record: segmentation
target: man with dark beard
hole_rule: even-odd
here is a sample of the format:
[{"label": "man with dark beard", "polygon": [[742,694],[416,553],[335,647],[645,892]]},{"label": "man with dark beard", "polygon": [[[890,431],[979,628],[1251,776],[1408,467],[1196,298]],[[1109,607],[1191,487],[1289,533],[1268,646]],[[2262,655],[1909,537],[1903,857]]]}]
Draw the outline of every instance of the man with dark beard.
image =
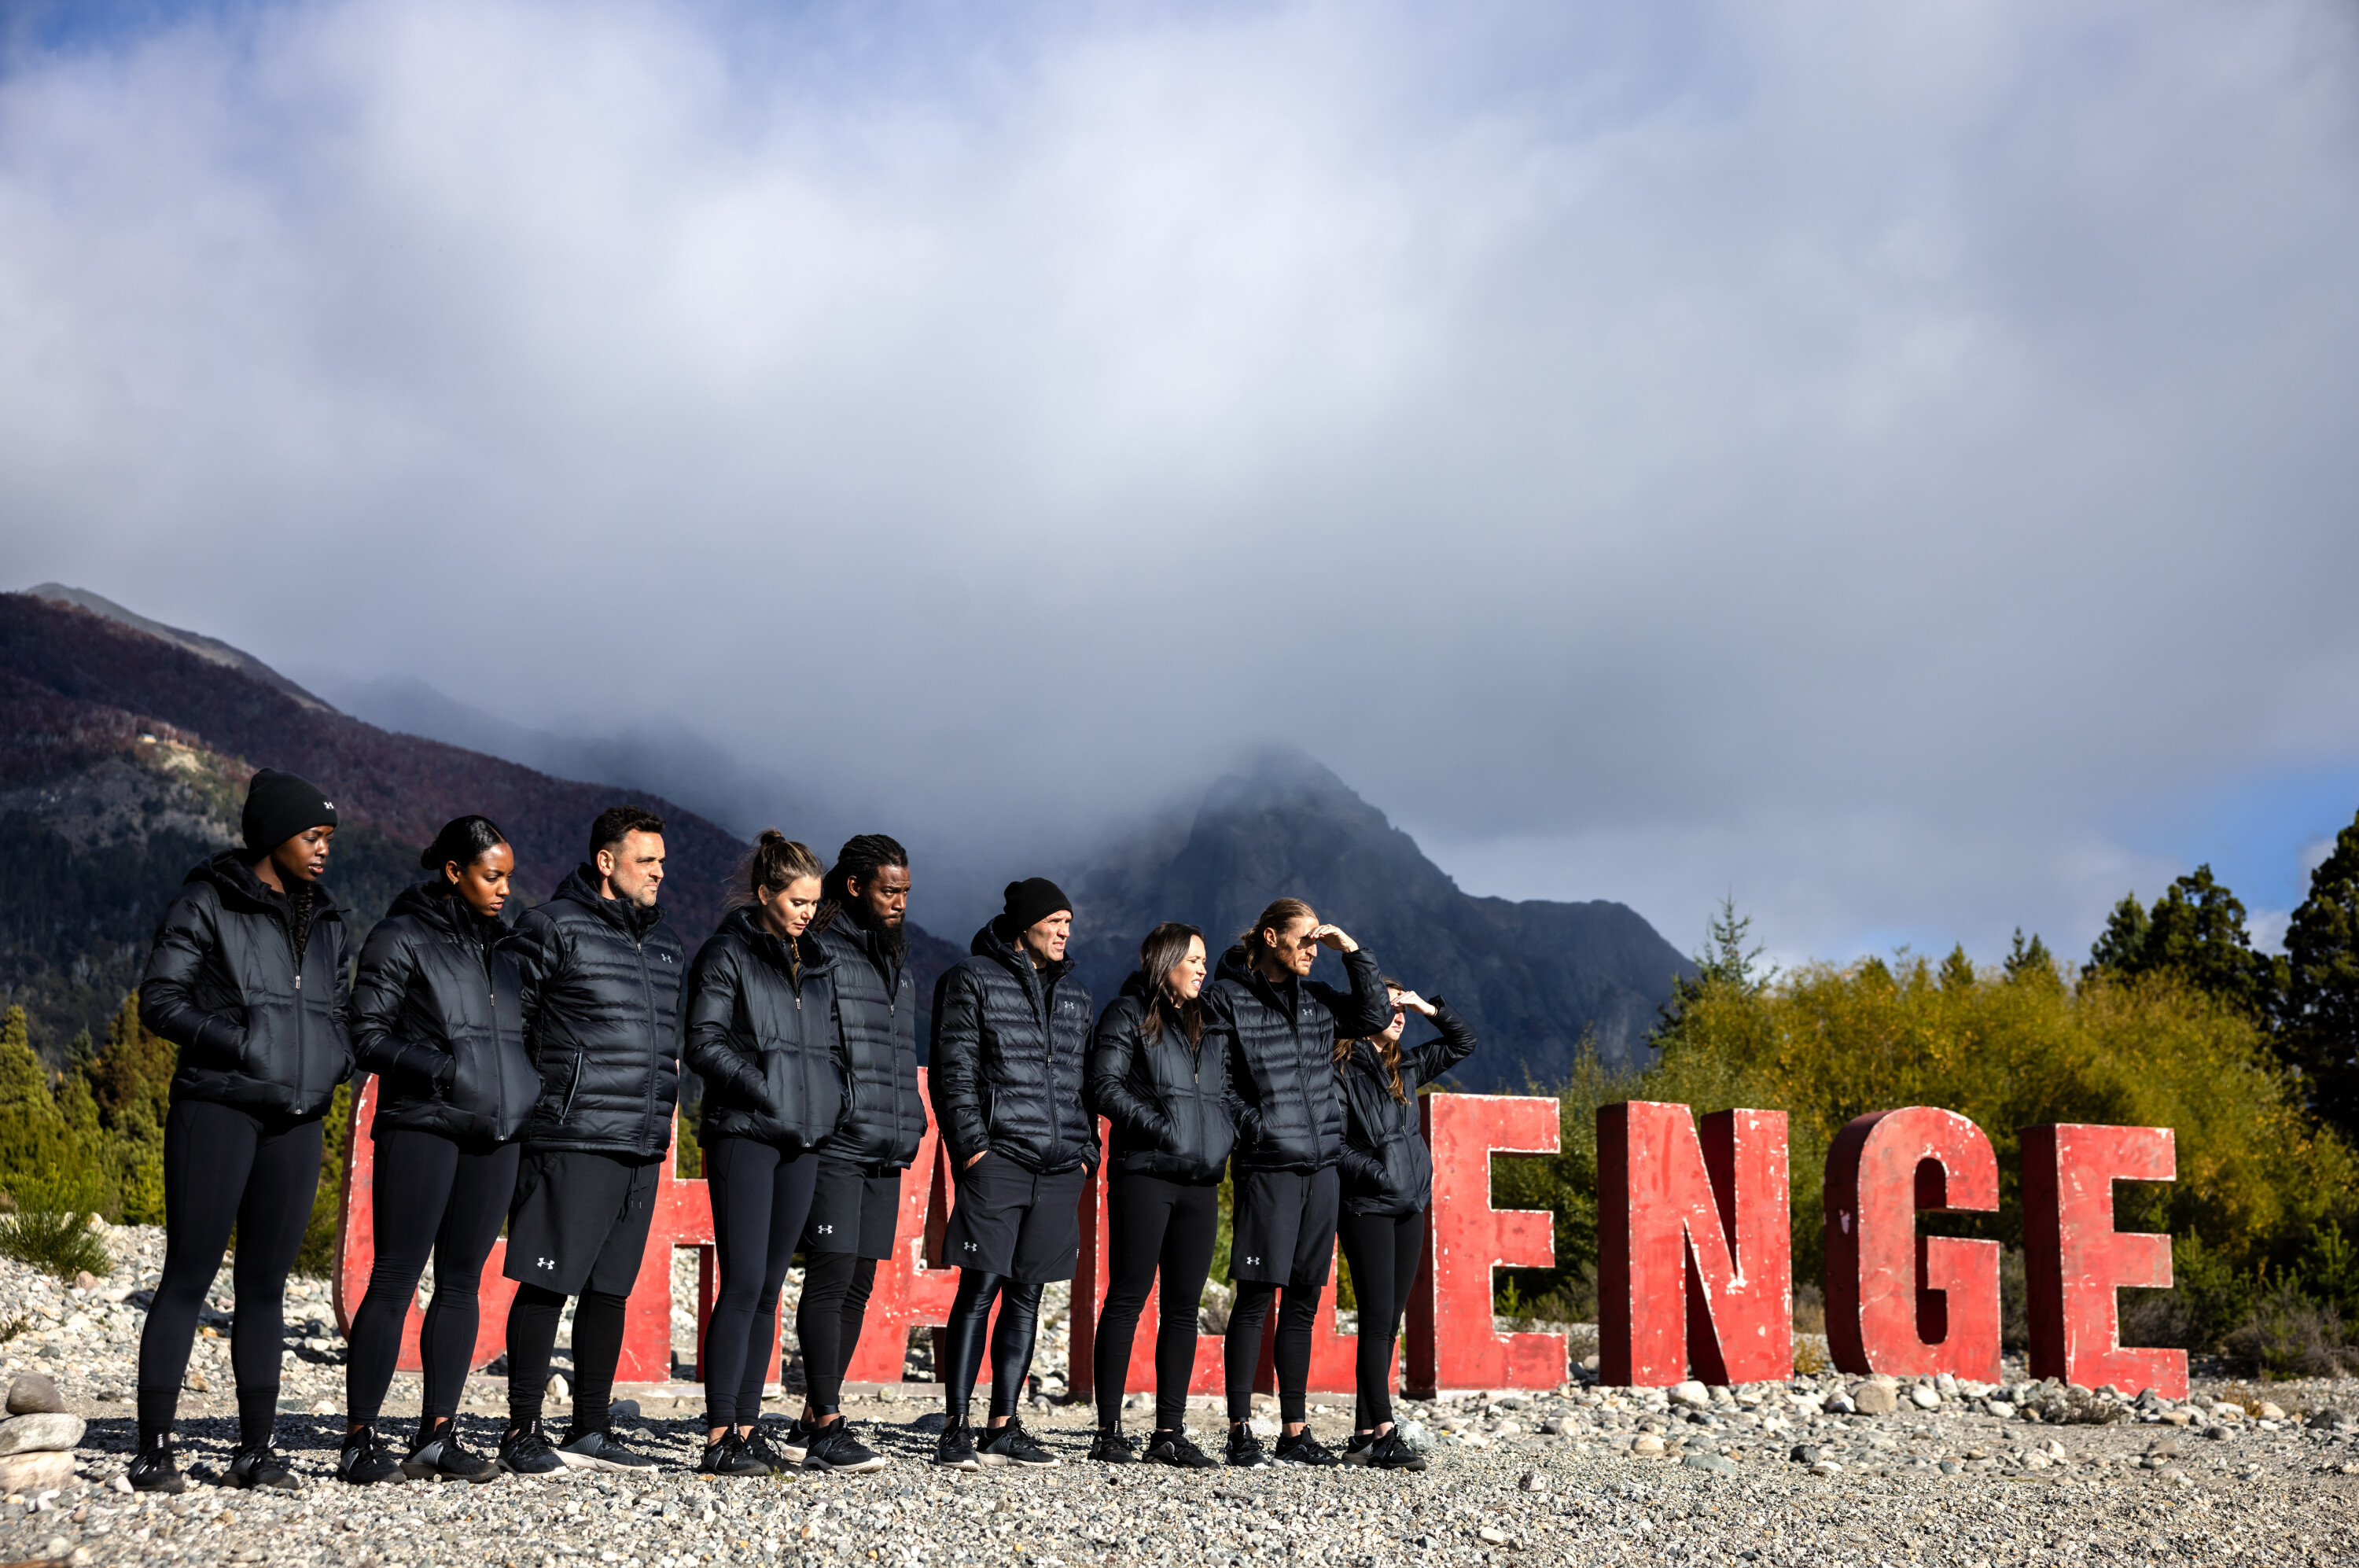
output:
[{"label": "man with dark beard", "polygon": [[898,1216],[901,1176],[914,1160],[926,1126],[926,1109],[918,1087],[914,982],[907,964],[905,919],[911,883],[907,852],[888,835],[863,834],[847,841],[823,884],[825,899],[809,930],[831,960],[850,1099],[843,1123],[818,1146],[813,1195],[803,1238],[807,1272],[796,1320],[809,1390],[803,1415],[790,1426],[781,1448],[807,1469],[865,1471],[887,1462],[856,1440],[839,1410],[842,1381],[856,1348],[878,1261],[891,1255]]},{"label": "man with dark beard", "polygon": [[[663,821],[639,807],[620,806],[600,813],[590,834],[591,859],[570,874],[549,901],[527,911],[505,948],[516,958],[531,1004],[527,1039],[542,1090],[523,1133],[524,1152],[511,1204],[506,1274],[520,1283],[507,1321],[510,1423],[500,1443],[500,1465],[514,1473],[546,1474],[562,1465],[612,1471],[651,1467],[656,1462],[624,1446],[608,1432],[610,1398],[624,1336],[626,1304],[649,1235],[660,1163],[671,1140],[679,1079],[678,1000],[685,953],[656,902],[664,874]],[[542,1399],[564,1301],[576,1295],[571,1427],[553,1452],[539,1430]]]}]

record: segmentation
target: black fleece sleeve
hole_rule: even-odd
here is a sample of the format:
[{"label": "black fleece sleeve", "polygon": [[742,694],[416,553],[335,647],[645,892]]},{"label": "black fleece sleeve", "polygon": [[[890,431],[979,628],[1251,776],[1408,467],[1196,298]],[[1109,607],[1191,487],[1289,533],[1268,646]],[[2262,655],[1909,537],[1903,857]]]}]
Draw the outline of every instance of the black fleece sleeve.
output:
[{"label": "black fleece sleeve", "polygon": [[244,1021],[205,1008],[196,1000],[205,968],[219,950],[219,902],[210,890],[198,884],[183,891],[167,909],[139,984],[141,1022],[147,1029],[189,1052],[197,1064],[234,1071],[239,1064],[245,1032]]},{"label": "black fleece sleeve", "polygon": [[981,1095],[982,998],[978,985],[962,964],[945,972],[937,984],[931,1023],[929,1090],[940,1134],[951,1152],[954,1171],[963,1171],[970,1160],[988,1148],[988,1130]]},{"label": "black fleece sleeve", "polygon": [[1453,1012],[1441,997],[1427,997],[1436,1009],[1433,1021],[1441,1032],[1437,1038],[1419,1046],[1410,1055],[1418,1083],[1433,1083],[1472,1054],[1478,1045],[1475,1035],[1470,1025]]},{"label": "black fleece sleeve", "polygon": [[393,1083],[406,1080],[409,1088],[449,1082],[445,1073],[454,1074],[456,1062],[437,1042],[409,1040],[401,1030],[407,996],[418,971],[416,947],[399,920],[379,920],[363,947],[353,994],[353,1049],[360,1066]]},{"label": "black fleece sleeve", "polygon": [[742,982],[739,949],[717,936],[701,948],[690,966],[681,996],[682,1054],[687,1063],[723,1105],[775,1115],[762,1074],[729,1038]]},{"label": "black fleece sleeve", "polygon": [[1139,1011],[1126,1001],[1118,1001],[1106,1007],[1095,1029],[1089,1065],[1087,1098],[1093,1111],[1106,1117],[1114,1127],[1160,1150],[1169,1149],[1171,1136],[1170,1122],[1157,1105],[1135,1090],[1131,1076],[1143,1043]]}]

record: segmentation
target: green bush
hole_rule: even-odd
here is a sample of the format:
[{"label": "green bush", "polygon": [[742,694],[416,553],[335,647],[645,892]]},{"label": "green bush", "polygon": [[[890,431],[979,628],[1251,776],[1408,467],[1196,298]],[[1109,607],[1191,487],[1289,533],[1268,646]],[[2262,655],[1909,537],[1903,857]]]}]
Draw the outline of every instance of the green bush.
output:
[{"label": "green bush", "polygon": [[102,1277],[111,1272],[114,1264],[102,1242],[89,1229],[85,1213],[39,1209],[0,1217],[0,1254],[70,1283],[81,1271]]}]

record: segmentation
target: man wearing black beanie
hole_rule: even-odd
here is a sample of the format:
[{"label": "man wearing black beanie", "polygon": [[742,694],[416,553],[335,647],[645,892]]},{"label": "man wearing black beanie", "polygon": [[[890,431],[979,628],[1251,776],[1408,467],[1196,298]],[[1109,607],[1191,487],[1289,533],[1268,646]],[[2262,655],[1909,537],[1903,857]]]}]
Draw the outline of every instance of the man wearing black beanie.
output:
[{"label": "man wearing black beanie", "polygon": [[[1073,1277],[1079,1253],[1079,1199],[1099,1159],[1095,1125],[1082,1098],[1093,1005],[1065,953],[1072,921],[1071,904],[1051,881],[1035,877],[1007,885],[1004,912],[976,933],[969,954],[938,982],[932,1018],[931,1090],[937,1121],[956,1171],[957,1197],[943,1241],[945,1256],[962,1270],[947,1331],[946,1423],[934,1463],[964,1470],[992,1461],[1039,1465],[1057,1462],[1024,1431],[1015,1413],[1028,1375],[1044,1284]],[[990,1345],[994,1376],[989,1428],[979,1445],[967,1422],[995,1297],[1005,1299]]]}]

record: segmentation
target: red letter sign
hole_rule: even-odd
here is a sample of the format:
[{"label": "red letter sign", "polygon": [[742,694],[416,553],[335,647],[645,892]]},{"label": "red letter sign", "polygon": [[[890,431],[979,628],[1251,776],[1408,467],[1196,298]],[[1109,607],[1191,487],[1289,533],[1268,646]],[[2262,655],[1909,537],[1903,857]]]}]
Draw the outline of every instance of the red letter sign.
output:
[{"label": "red letter sign", "polygon": [[1998,1242],[1915,1235],[1917,1212],[1995,1211],[1998,1205],[1997,1169],[1990,1141],[1972,1121],[1951,1111],[1921,1106],[1862,1116],[1844,1127],[1829,1152],[1823,1189],[1827,1333],[1833,1361],[1844,1372],[1915,1377],[1940,1374],[1995,1383],[2000,1378]]},{"label": "red letter sign", "polygon": [[1686,1105],[1632,1102],[1598,1110],[1600,1380],[1625,1386],[1667,1386],[1686,1377],[1690,1361],[1698,1379],[1716,1385],[1788,1378],[1792,1368],[1788,1143],[1784,1113],[1737,1109],[1706,1116],[1701,1142]]},{"label": "red letter sign", "polygon": [[1552,1215],[1543,1211],[1495,1211],[1491,1204],[1491,1157],[1494,1152],[1554,1154],[1560,1149],[1560,1106],[1554,1098],[1435,1094],[1423,1096],[1420,1108],[1436,1173],[1425,1251],[1408,1309],[1408,1386],[1423,1397],[1441,1388],[1553,1388],[1565,1378],[1567,1364],[1564,1335],[1549,1334],[1497,1334],[1493,1330],[1494,1271],[1498,1267],[1546,1267],[1553,1264]]},{"label": "red letter sign", "polygon": [[2173,1278],[2169,1236],[2114,1230],[2114,1181],[2175,1181],[2175,1141],[2171,1129],[2060,1124],[2027,1127],[2020,1131],[2032,1374],[2092,1388],[2110,1385],[2132,1394],[2149,1387],[2172,1400],[2188,1397],[2188,1362],[2183,1351],[2120,1346],[2117,1290],[2125,1287],[2168,1288]]}]

